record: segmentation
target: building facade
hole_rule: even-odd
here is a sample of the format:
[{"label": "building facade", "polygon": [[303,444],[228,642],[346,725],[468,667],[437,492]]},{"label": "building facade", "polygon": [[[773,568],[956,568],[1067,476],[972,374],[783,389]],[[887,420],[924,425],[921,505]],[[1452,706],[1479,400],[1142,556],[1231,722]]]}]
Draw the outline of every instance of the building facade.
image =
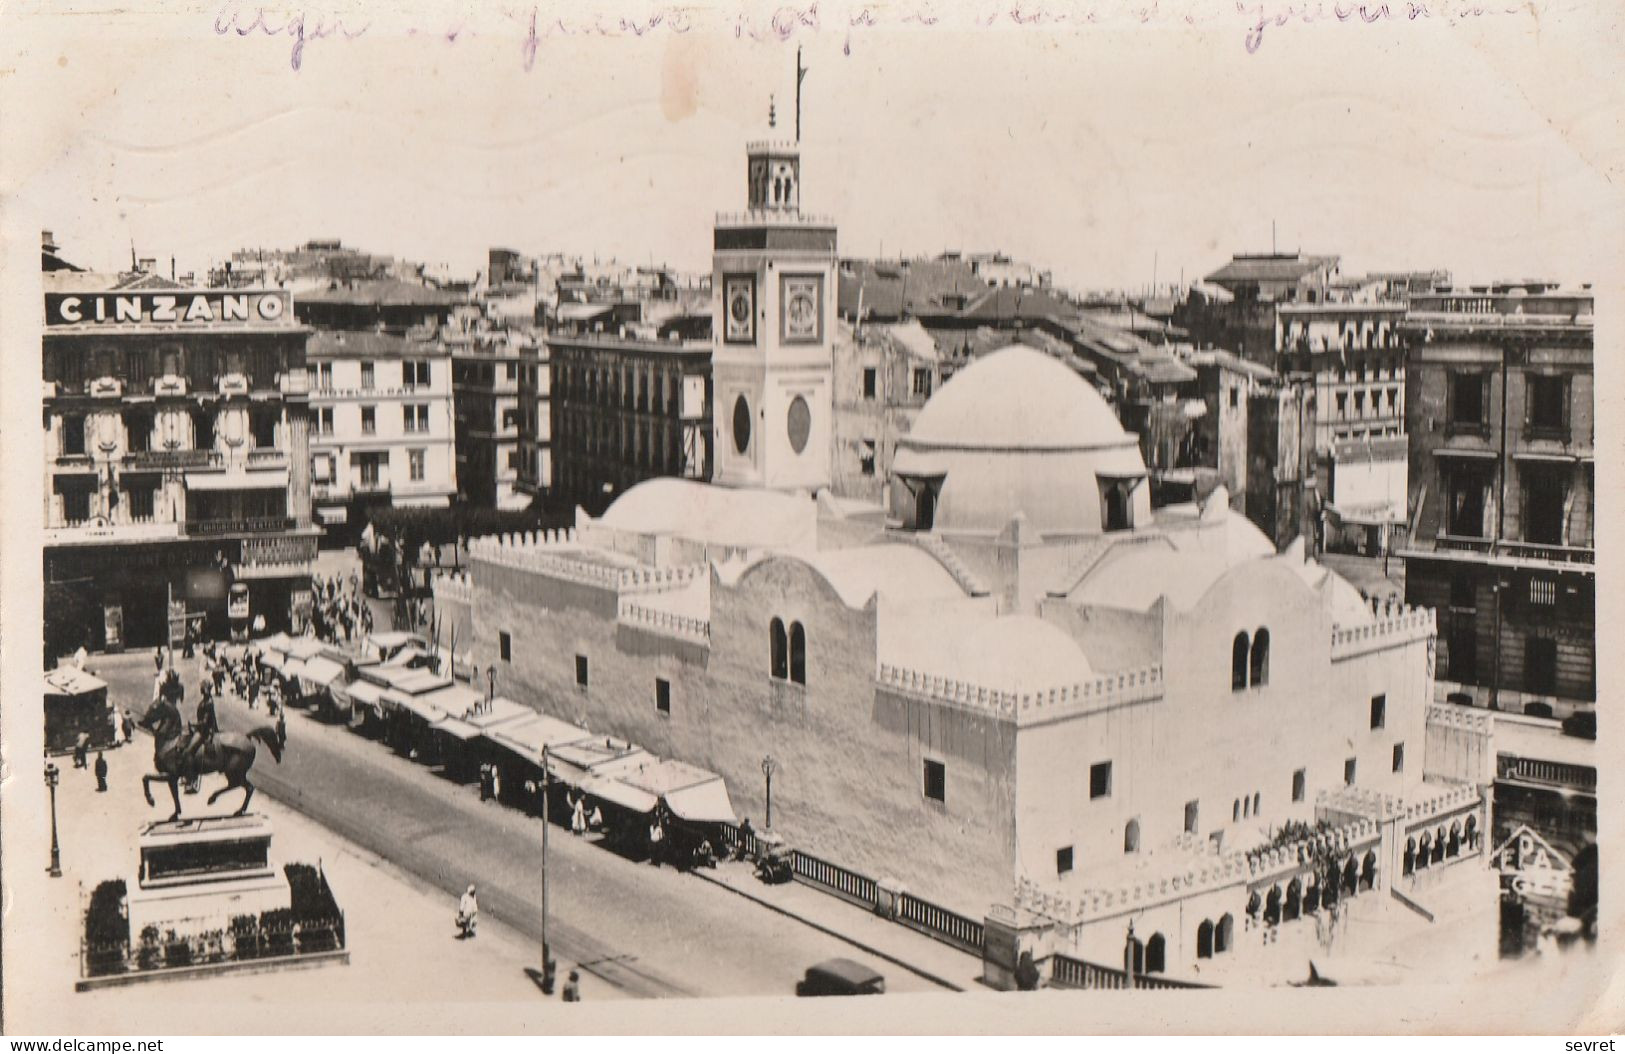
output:
[{"label": "building facade", "polygon": [[855,325],[839,320],[833,348],[833,412],[832,491],[836,496],[884,504],[888,497],[887,481],[898,439],[907,433],[915,416],[944,379],[944,362],[930,333],[917,321]]},{"label": "building facade", "polygon": [[1406,323],[1409,459],[1415,529],[1405,550],[1407,602],[1435,608],[1440,616],[1440,679],[1479,705],[1560,715],[1593,707],[1596,696],[1595,615],[1595,448],[1592,293],[1536,286],[1484,288],[1414,296]]},{"label": "building facade", "polygon": [[800,850],[960,912],[979,915],[989,903],[1042,924],[1071,954],[1118,955],[1126,923],[1160,940],[1166,972],[1210,971],[1241,941],[1213,936],[1217,924],[1297,918],[1313,866],[1277,834],[1287,821],[1326,822],[1360,889],[1409,882],[1418,848],[1449,832],[1462,847],[1485,829],[1477,787],[1424,785],[1434,625],[1430,611],[1372,609],[1351,586],[1292,547],[1280,553],[1218,493],[1205,504],[1152,510],[1138,442],[1076,371],[1042,352],[1020,347],[992,353],[956,374],[923,407],[895,452],[890,524],[877,508],[763,489],[655,479],[630,489],[598,517],[578,512],[575,530],[477,541],[463,598],[478,663],[496,664],[508,694],[552,714],[720,773],[740,811],[758,821],[765,811],[762,757],[774,757],[773,826]]},{"label": "building facade", "polygon": [[470,505],[504,509],[528,506],[531,497],[520,492],[521,468],[521,438],[526,432],[528,408],[521,394],[521,378],[526,352],[536,341],[527,332],[474,325],[446,337],[451,347],[456,420],[457,476],[459,499]]},{"label": "building facade", "polygon": [[457,487],[457,466],[453,459],[452,362],[447,346],[434,336],[422,333],[410,336],[381,331],[322,330],[313,335],[307,348],[312,376],[310,401],[313,436],[311,442],[313,494],[317,515],[335,538],[350,538],[366,524],[368,508],[380,506],[447,506]]},{"label": "building facade", "polygon": [[[662,476],[706,480],[712,475],[711,340],[685,338],[675,329],[653,339],[578,327],[558,327],[545,338],[550,387],[545,399],[537,390],[538,425],[542,424],[543,403],[551,430],[552,498],[557,506],[602,511],[613,499],[641,481]],[[543,367],[535,362],[539,381]]]},{"label": "building facade", "polygon": [[184,289],[150,275],[119,276],[62,270],[44,274],[43,423],[46,433],[44,532],[47,653],[157,645],[199,623],[212,635],[225,634],[230,620],[263,615],[270,628],[301,628],[310,606],[309,578],[319,529],[312,525],[306,328],[297,322],[290,294],[277,290]]}]

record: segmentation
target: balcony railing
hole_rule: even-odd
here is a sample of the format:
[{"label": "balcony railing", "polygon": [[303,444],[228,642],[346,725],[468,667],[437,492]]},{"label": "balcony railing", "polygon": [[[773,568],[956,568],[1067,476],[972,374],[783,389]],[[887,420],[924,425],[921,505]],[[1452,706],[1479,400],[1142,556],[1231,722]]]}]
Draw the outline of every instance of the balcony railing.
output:
[{"label": "balcony railing", "polygon": [[243,541],[242,562],[244,566],[280,566],[313,561],[317,555],[317,540],[312,536],[251,538]]},{"label": "balcony railing", "polygon": [[351,485],[351,490],[356,493],[384,493],[390,490],[390,482],[388,478],[368,479],[363,478],[353,481]]},{"label": "balcony railing", "polygon": [[249,451],[247,455],[247,466],[251,469],[281,468],[286,466],[287,460],[287,452],[274,449],[258,449]]},{"label": "balcony railing", "polygon": [[1595,564],[1595,552],[1593,547],[1529,542],[1518,540],[1497,540],[1489,538],[1440,535],[1435,540],[1435,551],[1471,552],[1485,555],[1562,564]]},{"label": "balcony railing", "polygon": [[89,454],[59,454],[55,460],[56,468],[60,470],[72,470],[91,471],[94,467]]},{"label": "balcony railing", "polygon": [[294,529],[297,521],[288,517],[254,517],[237,519],[192,520],[185,523],[184,528],[186,535],[196,537],[215,537],[235,535],[281,533]]}]

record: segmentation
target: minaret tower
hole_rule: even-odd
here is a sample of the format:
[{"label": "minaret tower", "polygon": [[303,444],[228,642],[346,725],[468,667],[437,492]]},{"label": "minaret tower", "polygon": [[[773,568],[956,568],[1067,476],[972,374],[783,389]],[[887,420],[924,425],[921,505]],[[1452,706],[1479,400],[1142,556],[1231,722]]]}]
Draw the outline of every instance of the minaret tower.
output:
[{"label": "minaret tower", "polygon": [[837,287],[836,228],[831,220],[807,216],[800,211],[800,151],[795,141],[762,141],[747,145],[747,212],[717,216],[714,234],[713,446],[717,484],[817,491],[831,482],[833,328]]}]

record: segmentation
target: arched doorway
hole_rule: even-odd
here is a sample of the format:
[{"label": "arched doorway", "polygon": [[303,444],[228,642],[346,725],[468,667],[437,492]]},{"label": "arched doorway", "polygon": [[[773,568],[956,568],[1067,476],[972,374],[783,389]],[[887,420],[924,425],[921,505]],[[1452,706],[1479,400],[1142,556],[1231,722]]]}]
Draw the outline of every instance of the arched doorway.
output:
[{"label": "arched doorway", "polygon": [[1271,888],[1265,900],[1264,916],[1266,923],[1273,925],[1281,921],[1282,892],[1280,886],[1276,885]]},{"label": "arched doorway", "polygon": [[1342,891],[1351,895],[1357,892],[1358,888],[1359,869],[1356,861],[1352,855],[1345,862],[1342,874]]},{"label": "arched doorway", "polygon": [[1415,863],[1418,870],[1428,868],[1431,859],[1432,847],[1431,833],[1423,833],[1419,840]]},{"label": "arched doorway", "polygon": [[1375,888],[1377,872],[1377,859],[1374,851],[1366,851],[1362,862],[1361,879],[1361,888],[1367,890]]},{"label": "arched doorway", "polygon": [[1233,916],[1227,912],[1219,921],[1215,929],[1214,942],[1215,954],[1229,951],[1233,946]]},{"label": "arched doorway", "polygon": [[1197,938],[1197,959],[1203,959],[1212,958],[1214,947],[1214,924],[1209,920],[1203,920],[1198,927]]},{"label": "arched doorway", "polygon": [[1413,874],[1415,870],[1417,857],[1417,843],[1415,838],[1408,838],[1406,845],[1402,863],[1402,875],[1409,876]]}]

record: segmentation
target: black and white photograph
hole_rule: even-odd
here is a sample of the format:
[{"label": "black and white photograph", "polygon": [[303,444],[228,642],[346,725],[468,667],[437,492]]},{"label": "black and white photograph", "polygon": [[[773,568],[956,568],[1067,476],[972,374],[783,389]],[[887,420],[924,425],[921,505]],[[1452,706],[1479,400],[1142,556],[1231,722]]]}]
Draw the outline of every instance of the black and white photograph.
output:
[{"label": "black and white photograph", "polygon": [[1591,0],[967,0],[320,4],[66,2],[0,10],[4,789],[0,1026],[8,1035],[157,1037],[643,1034],[1606,1035],[1623,1030],[1619,898],[1599,893],[1599,849],[1623,833],[1597,782],[1612,746],[1609,551],[1620,437],[1619,310],[1625,230],[1625,21]]}]

